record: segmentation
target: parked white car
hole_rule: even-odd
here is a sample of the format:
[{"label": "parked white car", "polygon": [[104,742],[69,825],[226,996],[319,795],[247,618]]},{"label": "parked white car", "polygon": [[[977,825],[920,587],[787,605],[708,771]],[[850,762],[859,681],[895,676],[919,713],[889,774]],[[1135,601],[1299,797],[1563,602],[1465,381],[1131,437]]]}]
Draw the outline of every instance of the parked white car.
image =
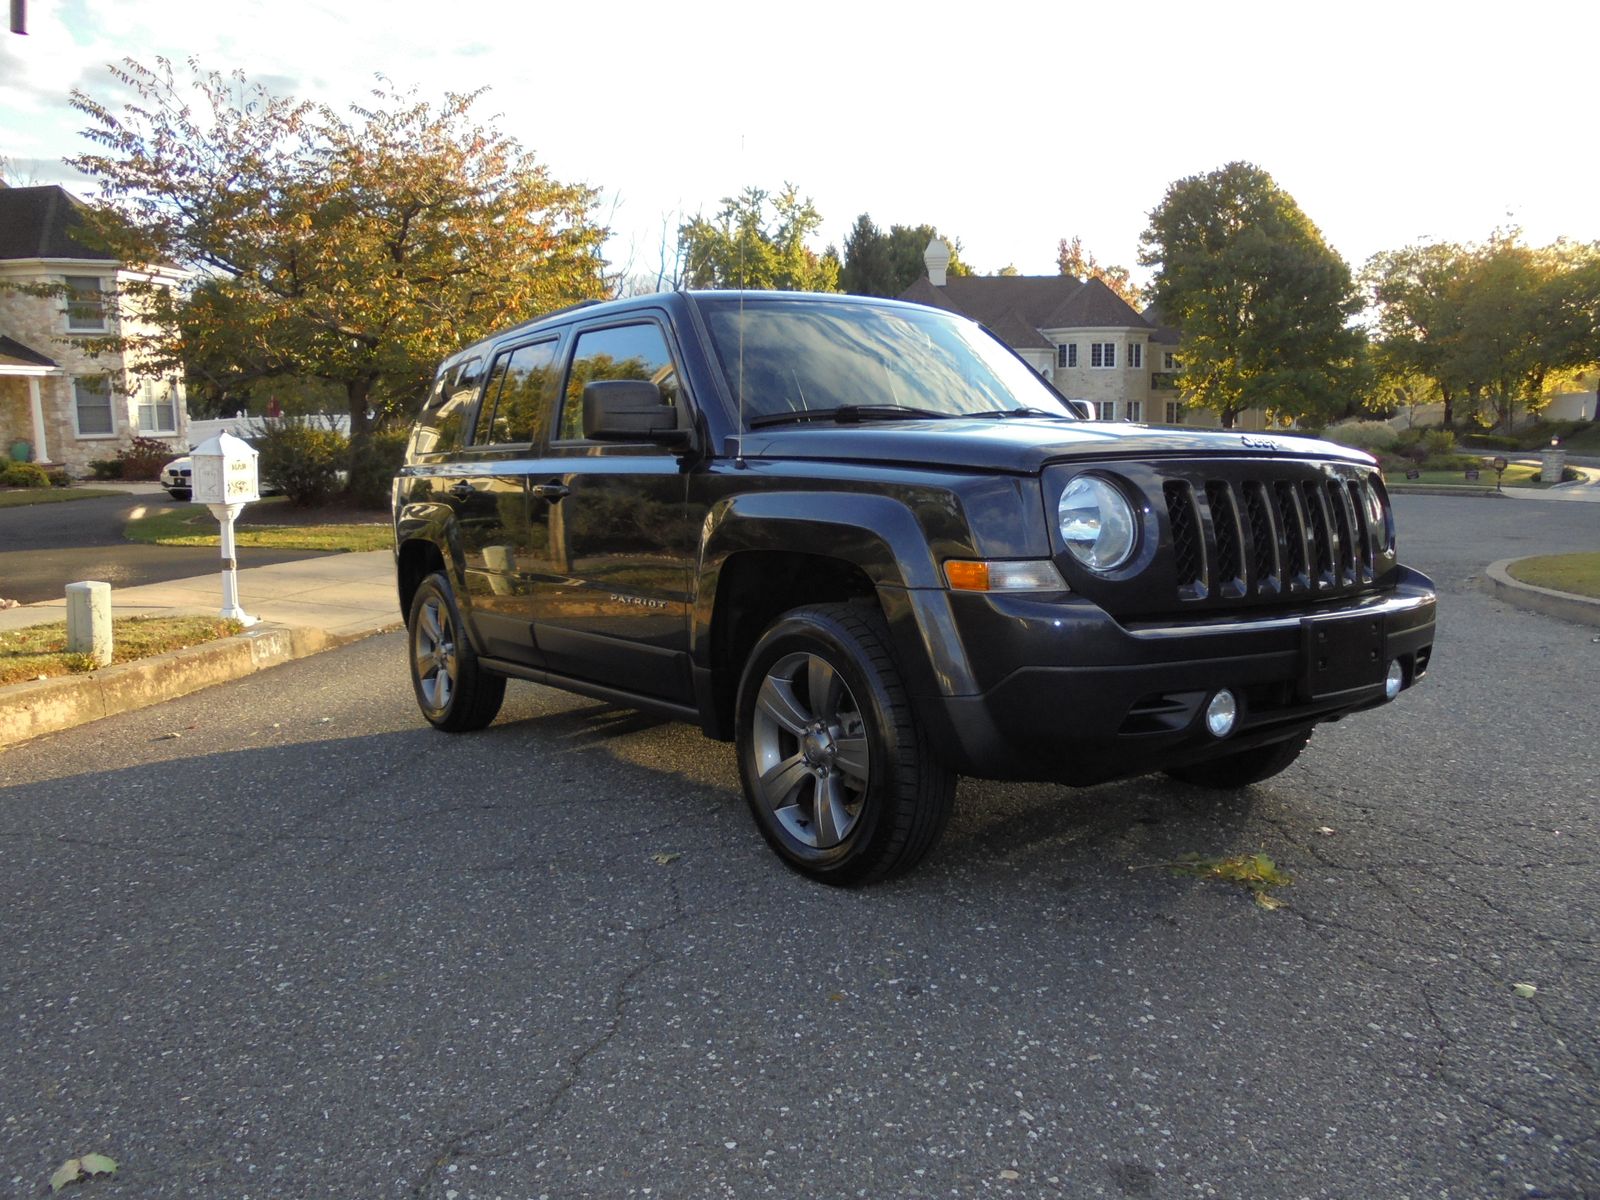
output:
[{"label": "parked white car", "polygon": [[192,497],[192,461],[190,456],[186,455],[173,460],[165,465],[160,472],[160,483],[174,500],[187,501]]}]

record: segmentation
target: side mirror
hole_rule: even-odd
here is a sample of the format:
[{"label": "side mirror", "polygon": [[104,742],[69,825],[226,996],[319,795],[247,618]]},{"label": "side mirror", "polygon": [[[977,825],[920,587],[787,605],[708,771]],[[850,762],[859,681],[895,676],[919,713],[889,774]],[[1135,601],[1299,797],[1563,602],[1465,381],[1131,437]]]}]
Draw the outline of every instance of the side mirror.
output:
[{"label": "side mirror", "polygon": [[1066,402],[1069,407],[1080,419],[1093,420],[1094,414],[1087,401],[1069,399]]},{"label": "side mirror", "polygon": [[678,427],[678,410],[664,402],[659,386],[649,380],[626,379],[591,381],[583,389],[583,429],[585,438],[598,440],[645,441],[667,444],[687,442],[689,431]]}]

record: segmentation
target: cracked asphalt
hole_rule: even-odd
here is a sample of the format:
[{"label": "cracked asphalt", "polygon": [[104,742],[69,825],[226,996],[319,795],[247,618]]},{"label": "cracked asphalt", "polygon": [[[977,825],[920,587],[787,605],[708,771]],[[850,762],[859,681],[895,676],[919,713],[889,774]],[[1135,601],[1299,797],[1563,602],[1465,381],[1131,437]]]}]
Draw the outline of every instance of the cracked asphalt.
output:
[{"label": "cracked asphalt", "polygon": [[[518,682],[489,731],[453,738],[421,727],[395,634],[0,753],[0,1195],[37,1196],[66,1157],[103,1151],[121,1166],[81,1187],[95,1197],[1040,1197],[1589,1197],[1600,1195],[1600,969],[1596,877],[1600,631],[1518,611],[1477,590],[1476,574],[1497,557],[1600,545],[1600,508],[1399,496],[1403,558],[1440,577],[1442,629],[1430,677],[1393,707],[1320,730],[1300,762],[1268,784],[1220,797],[1153,777],[1087,789],[963,782],[948,837],[911,878],[855,893],[812,885],[780,868],[742,809],[732,752],[686,728]],[[1234,888],[1167,870],[1180,855],[1259,852],[1294,876],[1273,913]]]}]

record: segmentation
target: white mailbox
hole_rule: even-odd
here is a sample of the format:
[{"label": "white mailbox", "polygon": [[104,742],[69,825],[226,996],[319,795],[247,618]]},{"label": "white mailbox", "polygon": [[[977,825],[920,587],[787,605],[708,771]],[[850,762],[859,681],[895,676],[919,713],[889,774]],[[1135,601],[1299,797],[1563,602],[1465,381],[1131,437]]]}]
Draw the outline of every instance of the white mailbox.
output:
[{"label": "white mailbox", "polygon": [[203,442],[192,451],[192,497],[195,502],[213,505],[250,503],[259,499],[258,467],[258,452],[246,442],[225,431]]}]

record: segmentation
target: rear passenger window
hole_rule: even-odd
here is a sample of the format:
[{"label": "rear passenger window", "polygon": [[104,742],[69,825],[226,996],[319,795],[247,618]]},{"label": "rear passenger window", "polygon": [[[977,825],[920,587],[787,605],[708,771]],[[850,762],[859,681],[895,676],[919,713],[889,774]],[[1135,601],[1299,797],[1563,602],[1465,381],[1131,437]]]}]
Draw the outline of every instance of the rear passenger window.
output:
[{"label": "rear passenger window", "polygon": [[556,339],[552,339],[516,348],[496,358],[475,441],[479,444],[520,444],[543,443],[548,431],[549,416],[555,397]]},{"label": "rear passenger window", "polygon": [[[678,379],[664,334],[658,325],[651,323],[608,328],[585,332],[579,336],[568,380],[558,436],[563,441],[583,438],[582,394],[586,383],[597,380],[630,379],[652,380],[660,388],[664,404],[679,406]],[[679,424],[685,423],[680,407]]]},{"label": "rear passenger window", "polygon": [[411,454],[441,453],[458,450],[463,445],[480,377],[481,359],[474,358],[440,374],[426,403],[413,437]]}]

